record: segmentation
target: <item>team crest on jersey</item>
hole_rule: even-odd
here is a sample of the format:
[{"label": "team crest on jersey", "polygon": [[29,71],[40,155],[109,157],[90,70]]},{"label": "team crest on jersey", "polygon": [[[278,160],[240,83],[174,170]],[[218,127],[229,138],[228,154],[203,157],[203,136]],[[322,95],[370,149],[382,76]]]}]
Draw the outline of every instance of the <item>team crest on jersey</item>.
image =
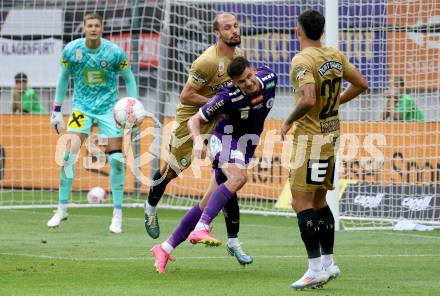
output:
[{"label": "team crest on jersey", "polygon": [[218,66],[218,72],[220,73],[224,72],[225,68],[225,66],[224,59],[220,59]]},{"label": "team crest on jersey", "polygon": [[241,108],[239,109],[240,113],[240,118],[243,119],[248,119],[249,115],[249,113],[250,107],[244,107],[246,108]]},{"label": "team crest on jersey", "polygon": [[100,65],[101,65],[102,68],[106,68],[108,66],[108,62],[106,61],[101,61]]},{"label": "team crest on jersey", "polygon": [[76,60],[78,61],[82,59],[83,55],[82,51],[81,49],[77,49],[76,51],[76,55],[74,56],[76,56]]}]

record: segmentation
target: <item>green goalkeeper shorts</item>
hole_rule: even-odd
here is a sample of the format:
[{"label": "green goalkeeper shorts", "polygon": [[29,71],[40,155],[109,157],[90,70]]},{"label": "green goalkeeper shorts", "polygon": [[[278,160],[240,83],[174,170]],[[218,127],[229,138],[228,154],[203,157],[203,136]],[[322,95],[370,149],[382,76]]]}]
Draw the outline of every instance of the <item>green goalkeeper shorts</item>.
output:
[{"label": "green goalkeeper shorts", "polygon": [[121,128],[118,128],[114,119],[112,110],[106,113],[101,115],[94,115],[90,113],[77,109],[73,109],[68,121],[67,128],[67,132],[73,132],[77,133],[90,134],[90,131],[94,122],[96,122],[98,126],[100,135],[104,135],[108,138],[117,138],[122,137],[123,133]]}]

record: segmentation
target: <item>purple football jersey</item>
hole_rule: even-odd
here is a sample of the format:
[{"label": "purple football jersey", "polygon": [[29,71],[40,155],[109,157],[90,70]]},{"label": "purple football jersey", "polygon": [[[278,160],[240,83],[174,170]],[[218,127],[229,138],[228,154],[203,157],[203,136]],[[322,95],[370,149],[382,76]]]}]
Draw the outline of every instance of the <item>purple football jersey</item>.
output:
[{"label": "purple football jersey", "polygon": [[256,76],[261,86],[261,91],[255,95],[250,96],[246,95],[238,88],[230,84],[219,91],[210,101],[200,108],[199,113],[205,121],[209,121],[221,114],[222,116],[215,128],[210,142],[211,150],[215,156],[215,159],[221,163],[228,162],[239,162],[244,164],[248,164],[253,155],[264,127],[265,120],[274,103],[277,80],[277,76],[269,67],[262,67],[257,70]]}]

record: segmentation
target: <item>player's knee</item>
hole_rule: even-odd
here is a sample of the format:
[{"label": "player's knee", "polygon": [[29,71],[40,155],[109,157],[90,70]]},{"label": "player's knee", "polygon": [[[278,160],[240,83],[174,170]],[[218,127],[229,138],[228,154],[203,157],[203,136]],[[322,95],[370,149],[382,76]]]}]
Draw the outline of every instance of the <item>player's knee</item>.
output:
[{"label": "player's knee", "polygon": [[113,169],[115,173],[123,173],[123,172],[125,168],[125,164],[123,156],[121,151],[119,150],[117,151],[113,151],[109,152],[109,161],[112,171]]},{"label": "player's knee", "polygon": [[232,176],[228,181],[233,189],[235,190],[233,191],[237,191],[240,189],[247,183],[248,179],[247,175],[244,173],[240,172]]}]

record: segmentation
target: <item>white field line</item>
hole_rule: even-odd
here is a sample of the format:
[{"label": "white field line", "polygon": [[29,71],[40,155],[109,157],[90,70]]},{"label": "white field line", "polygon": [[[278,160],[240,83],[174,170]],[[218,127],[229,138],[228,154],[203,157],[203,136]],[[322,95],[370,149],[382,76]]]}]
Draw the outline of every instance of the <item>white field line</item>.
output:
[{"label": "white field line", "polygon": [[[382,230],[372,230],[368,231],[362,230],[356,231],[351,230],[347,231],[340,231],[343,233],[360,233],[364,234],[368,233],[375,234],[401,236],[415,237],[419,238],[438,239],[440,240],[440,236],[435,236],[419,234],[400,232],[389,232],[389,229],[385,232]],[[47,212],[35,211],[28,209],[11,209],[10,212],[23,213],[31,213],[34,215],[43,216],[47,216],[47,219],[49,219],[55,210]],[[264,228],[289,228],[289,225],[275,225],[259,224],[255,224],[241,223],[243,227]],[[86,217],[101,218],[107,220],[109,220],[111,216],[111,211],[109,211],[109,216],[95,215],[77,214],[69,215],[69,217]],[[170,224],[177,225],[176,220],[174,219],[162,218],[158,217],[161,224]],[[142,217],[136,218],[132,217],[128,218],[123,216],[123,220],[136,221],[143,224],[144,218]],[[143,215],[143,212],[139,215]]]},{"label": "white field line", "polygon": [[[59,260],[82,261],[142,261],[144,260],[151,261],[154,259],[150,256],[136,257],[118,257],[110,258],[102,257],[104,258],[88,257],[67,257],[59,256],[39,255],[19,253],[4,253],[0,252],[0,256],[15,256],[36,258],[40,259]],[[339,255],[336,257],[353,258],[383,258],[390,257],[388,258],[403,257],[440,257],[440,254],[353,254],[349,255]],[[184,256],[182,257],[177,257],[178,260],[198,260],[225,259],[229,259],[229,256]],[[253,256],[254,258],[259,259],[289,259],[298,258],[302,259],[306,257],[302,255],[281,256],[263,255]]]}]

